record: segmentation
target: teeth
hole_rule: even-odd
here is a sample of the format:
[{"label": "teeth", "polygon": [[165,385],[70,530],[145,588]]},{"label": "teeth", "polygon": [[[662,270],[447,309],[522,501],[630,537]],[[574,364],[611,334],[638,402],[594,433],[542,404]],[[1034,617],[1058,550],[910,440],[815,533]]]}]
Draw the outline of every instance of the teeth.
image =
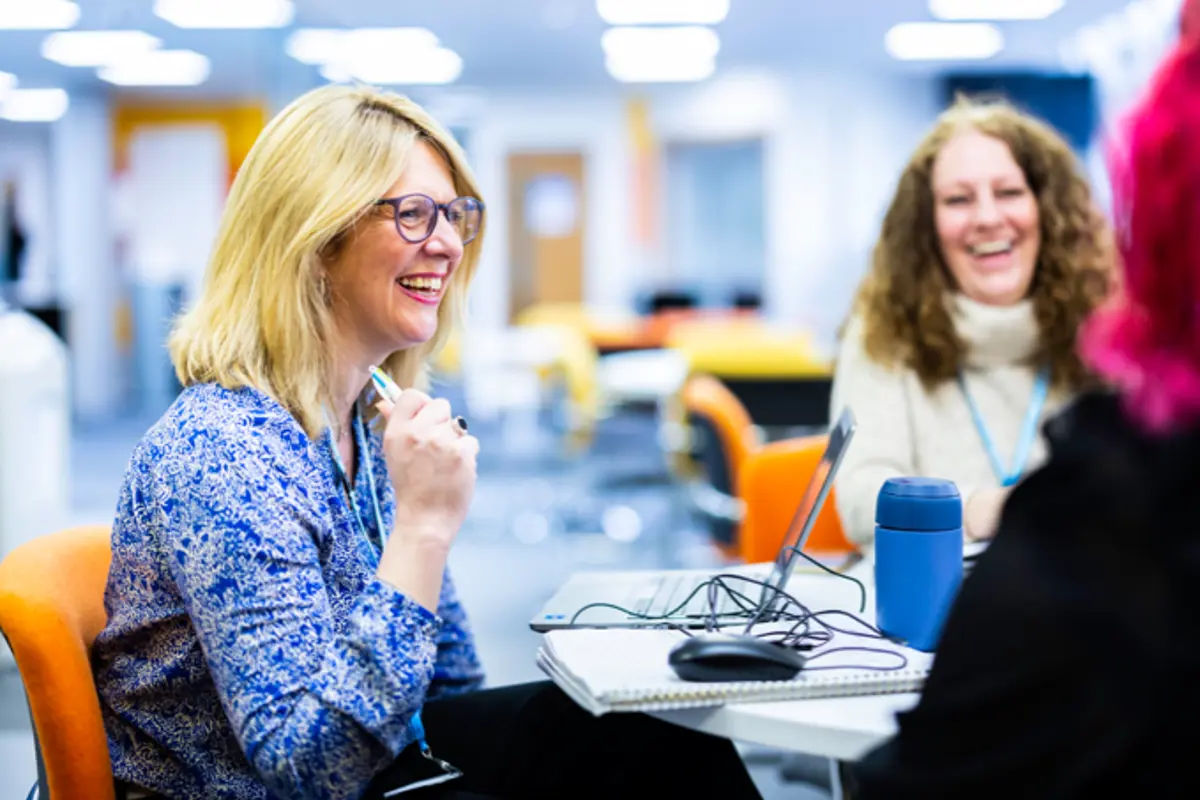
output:
[{"label": "teeth", "polygon": [[443,286],[443,279],[440,277],[401,277],[398,282],[406,288],[417,290],[432,291],[440,291]]},{"label": "teeth", "polygon": [[976,255],[990,255],[1009,251],[1012,246],[1012,242],[1007,240],[983,243],[976,245],[971,248],[972,253]]}]

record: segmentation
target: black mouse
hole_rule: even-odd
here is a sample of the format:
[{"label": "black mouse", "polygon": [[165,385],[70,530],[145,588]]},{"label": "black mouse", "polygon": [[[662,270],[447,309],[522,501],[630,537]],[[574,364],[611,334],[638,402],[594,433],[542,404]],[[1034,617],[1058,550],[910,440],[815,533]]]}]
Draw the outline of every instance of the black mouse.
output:
[{"label": "black mouse", "polygon": [[671,649],[668,662],[678,677],[685,681],[706,682],[790,680],[798,674],[806,660],[802,654],[793,649],[757,637],[710,633],[692,636]]}]

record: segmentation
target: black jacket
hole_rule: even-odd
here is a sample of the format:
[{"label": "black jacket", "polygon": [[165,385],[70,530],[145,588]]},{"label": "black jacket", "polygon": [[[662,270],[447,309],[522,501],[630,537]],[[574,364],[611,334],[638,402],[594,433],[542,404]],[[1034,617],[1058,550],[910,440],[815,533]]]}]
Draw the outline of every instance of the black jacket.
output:
[{"label": "black jacket", "polygon": [[1015,488],[1003,510],[996,538],[965,582],[949,617],[919,706],[899,717],[899,733],[852,768],[854,800],[881,798],[1092,798],[1115,788],[1122,796],[1200,798],[1200,427],[1167,436],[1149,435],[1131,423],[1114,395],[1087,394],[1045,426],[1050,453],[1047,463]]}]

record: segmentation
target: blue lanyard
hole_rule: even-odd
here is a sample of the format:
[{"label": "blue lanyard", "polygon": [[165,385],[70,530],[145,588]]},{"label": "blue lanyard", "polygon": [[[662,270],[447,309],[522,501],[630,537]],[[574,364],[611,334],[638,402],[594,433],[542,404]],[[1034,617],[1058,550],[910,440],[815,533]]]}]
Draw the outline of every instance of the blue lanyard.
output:
[{"label": "blue lanyard", "polygon": [[981,414],[968,389],[961,370],[958,376],[958,382],[994,471],[1002,486],[1009,487],[1013,485],[1020,479],[1037,433],[1042,410],[1048,394],[1049,375],[1047,369],[1042,369],[1036,376],[1032,393],[1026,412],[1017,446],[1013,454],[1012,464],[1006,472],[1003,467],[995,445]]},{"label": "blue lanyard", "polygon": [[[353,417],[354,433],[357,445],[363,456],[367,479],[371,488],[372,505],[381,542],[386,540],[386,534],[382,521],[382,516],[374,479],[370,453],[366,449],[366,438],[357,404]],[[362,535],[369,540],[355,498],[355,493],[339,453],[330,427],[327,431],[330,449],[338,476],[347,496],[355,523]],[[424,756],[441,764],[445,763],[433,757],[426,740],[425,731],[419,710],[410,718],[409,727],[421,751]]]},{"label": "blue lanyard", "polygon": [[[359,451],[362,453],[367,478],[370,488],[373,510],[381,544],[386,541],[387,533],[383,525],[381,509],[371,463],[372,459],[366,447],[366,439],[358,407],[356,403],[353,416],[354,433]],[[347,497],[357,528],[367,541],[370,541],[356,503],[354,487],[349,480],[348,473],[341,459],[331,428],[327,428],[327,436],[330,450],[337,473]]]}]

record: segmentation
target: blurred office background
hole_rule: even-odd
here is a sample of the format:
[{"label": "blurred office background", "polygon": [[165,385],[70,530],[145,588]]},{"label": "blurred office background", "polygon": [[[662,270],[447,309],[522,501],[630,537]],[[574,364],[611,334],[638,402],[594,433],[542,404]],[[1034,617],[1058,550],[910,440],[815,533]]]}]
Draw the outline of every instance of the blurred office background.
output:
[{"label": "blurred office background", "polygon": [[[467,151],[487,201],[488,234],[468,325],[438,362],[437,389],[467,415],[483,446],[478,496],[453,561],[494,684],[538,679],[528,619],[572,569],[711,565],[770,554],[805,481],[801,465],[755,486],[742,469],[766,450],[797,466],[828,423],[829,371],[842,321],[899,171],[932,118],[959,92],[1001,94],[1059,127],[1077,149],[1104,204],[1108,191],[1099,153],[1106,125],[1136,93],[1175,32],[1179,0],[630,0],[459,0],[453,3],[332,0],[0,0],[0,298],[12,308],[0,320],[0,555],[27,539],[69,524],[110,521],[128,452],[179,391],[163,346],[172,318],[197,291],[229,182],[267,119],[296,95],[330,80],[359,80],[411,94],[451,129]],[[34,779],[32,745],[18,677],[9,660],[0,662],[0,795],[19,796]],[[820,779],[801,763],[750,749],[746,752],[770,797],[821,797]],[[750,494],[779,506],[747,520]],[[819,543],[832,552],[843,546],[831,522]]]}]

